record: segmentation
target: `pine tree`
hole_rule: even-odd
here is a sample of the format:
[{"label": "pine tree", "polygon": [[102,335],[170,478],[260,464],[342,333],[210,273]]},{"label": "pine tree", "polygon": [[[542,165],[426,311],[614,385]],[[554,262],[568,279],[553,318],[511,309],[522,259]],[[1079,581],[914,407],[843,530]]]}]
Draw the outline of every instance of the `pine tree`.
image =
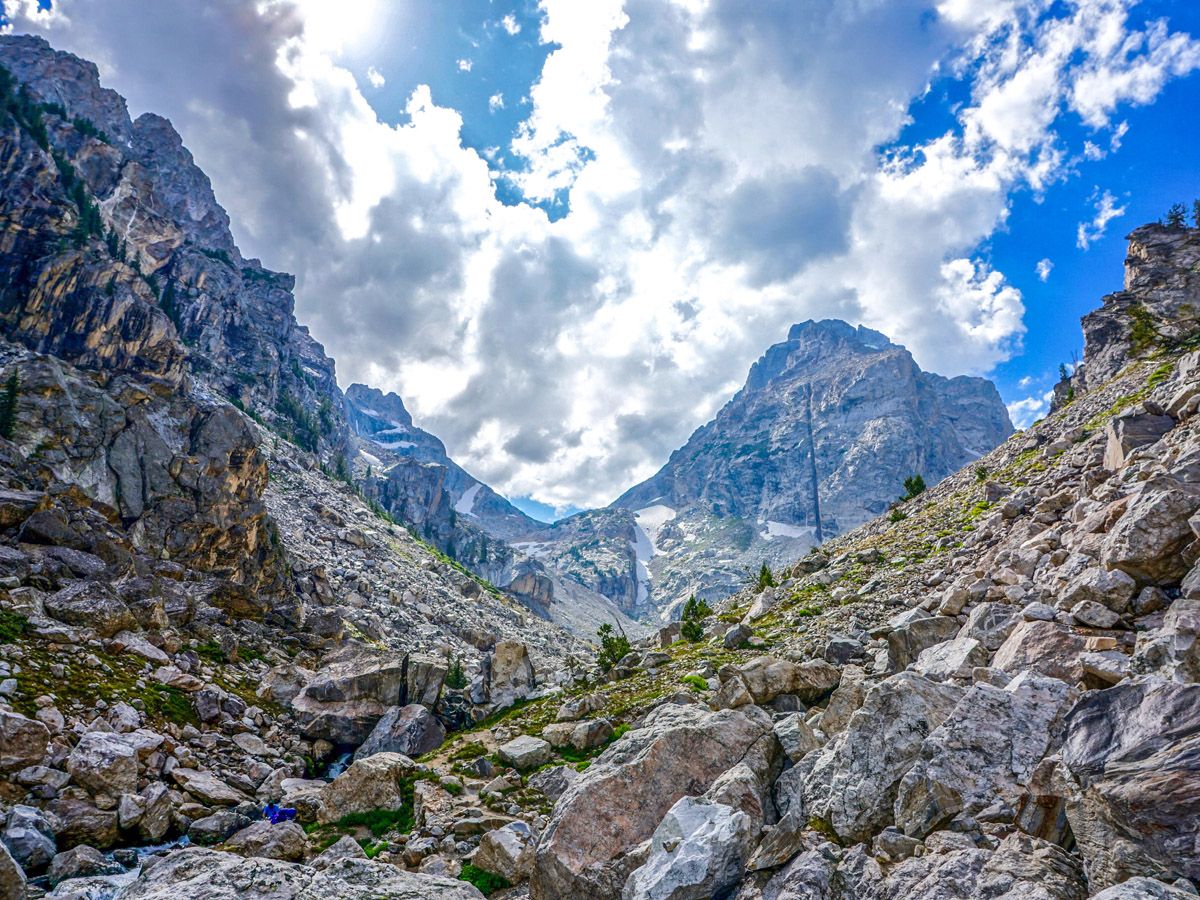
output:
[{"label": "pine tree", "polygon": [[1167,213],[1165,223],[1168,227],[1175,228],[1186,228],[1186,209],[1182,203],[1176,203],[1171,206]]},{"label": "pine tree", "polygon": [[1193,227],[1200,228],[1200,199],[1198,199],[1193,202],[1193,208],[1192,217]]},{"label": "pine tree", "polygon": [[921,474],[915,474],[903,480],[903,485],[905,489],[905,493],[900,500],[910,500],[926,490],[926,484]]},{"label": "pine tree", "polygon": [[757,577],[756,583],[758,591],[762,591],[769,587],[775,587],[776,583],[773,575],[767,563],[763,562]]}]

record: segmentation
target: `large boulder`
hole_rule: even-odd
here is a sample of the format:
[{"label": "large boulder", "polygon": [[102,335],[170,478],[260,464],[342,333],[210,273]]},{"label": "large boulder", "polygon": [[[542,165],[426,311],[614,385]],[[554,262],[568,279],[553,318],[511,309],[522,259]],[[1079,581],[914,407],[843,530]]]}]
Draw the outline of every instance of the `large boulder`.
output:
[{"label": "large boulder", "polygon": [[739,882],[752,840],[750,817],[726,805],[695,797],[683,797],[672,806],[652,835],[648,857],[645,863],[631,873],[622,891],[622,900],[703,900],[724,895]]},{"label": "large boulder", "polygon": [[25,900],[27,895],[26,888],[27,883],[25,873],[13,858],[4,844],[0,843],[0,900]]},{"label": "large boulder", "polygon": [[1014,809],[1040,761],[1061,744],[1064,718],[1075,698],[1075,691],[1060,680],[1025,673],[1002,689],[981,682],[970,689],[950,714],[924,741],[914,764],[902,778],[894,807],[894,822],[908,835],[920,838],[944,826],[957,814],[975,815],[996,803]]},{"label": "large boulder", "polygon": [[406,670],[404,699],[407,704],[420,704],[432,710],[437,707],[448,670],[445,660],[425,659],[409,656]]},{"label": "large boulder", "polygon": [[1193,900],[1196,896],[1194,889],[1170,885],[1155,879],[1136,877],[1104,890],[1094,895],[1092,900]]},{"label": "large boulder", "polygon": [[503,763],[519,770],[527,770],[535,768],[550,761],[552,754],[551,744],[540,738],[527,735],[522,735],[504,744],[497,748],[497,753]]},{"label": "large boulder", "polygon": [[446,732],[444,726],[425,706],[414,703],[403,707],[392,707],[380,719],[366,740],[355,753],[356,760],[381,752],[399,753],[413,758],[436,749],[445,740]]},{"label": "large boulder", "polygon": [[171,778],[181,787],[201,802],[210,806],[235,806],[247,800],[245,795],[209,772],[188,768],[177,768],[171,771]]},{"label": "large boulder", "polygon": [[317,818],[322,823],[334,822],[346,815],[380,809],[396,810],[403,808],[406,802],[404,781],[415,773],[417,766],[411,759],[400,754],[383,752],[357,760],[322,790],[319,796],[320,807]]},{"label": "large boulder", "polygon": [[510,707],[516,700],[526,698],[536,685],[535,671],[526,645],[520,642],[506,640],[497,642],[491,654],[485,658],[484,665],[486,676],[488,701],[496,708]]},{"label": "large boulder", "polygon": [[234,854],[197,848],[188,848],[170,854],[145,867],[137,880],[121,894],[122,900],[177,900],[183,896],[191,900],[403,900],[479,900],[484,896],[467,882],[407,871],[395,866],[363,859],[341,859],[320,871],[278,860],[240,857]]},{"label": "large boulder", "polygon": [[652,836],[666,813],[681,797],[702,795],[720,775],[740,762],[750,762],[763,770],[775,764],[779,752],[769,718],[760,711],[722,710],[715,713],[699,705],[664,704],[648,714],[643,724],[614,743],[568,786],[556,805],[551,821],[539,844],[531,886],[533,900],[561,900],[583,896],[606,900],[618,898],[630,873],[641,864],[643,853],[633,850]]},{"label": "large boulder", "polygon": [[66,624],[92,628],[101,638],[110,638],[120,632],[137,628],[137,622],[130,610],[108,583],[99,581],[81,581],[71,585],[46,598],[44,602],[47,614]]},{"label": "large boulder", "polygon": [[1140,674],[1157,674],[1180,683],[1194,683],[1200,681],[1200,599],[1179,598],[1169,607],[1159,628],[1138,634],[1136,649],[1131,664],[1134,671]]},{"label": "large boulder", "polygon": [[17,804],[9,811],[0,840],[25,871],[33,874],[41,871],[53,858],[56,852],[55,834],[53,825],[41,810],[28,806]]},{"label": "large boulder", "polygon": [[123,870],[121,865],[106,857],[99,851],[87,845],[81,845],[56,855],[49,867],[47,877],[52,887],[63,881],[90,876],[120,874]]},{"label": "large boulder", "polygon": [[312,740],[322,739],[335,744],[359,745],[368,738],[377,723],[389,709],[400,704],[405,682],[405,657],[388,654],[380,654],[352,649],[344,655],[320,670],[291,701],[303,735]]},{"label": "large boulder", "polygon": [[1011,633],[997,651],[992,661],[992,666],[1013,675],[1029,671],[1055,678],[1074,684],[1083,679],[1085,672],[1082,657],[1091,649],[1087,637],[1074,628],[1052,621],[1022,621]]},{"label": "large boulder", "polygon": [[901,672],[873,686],[841,735],[817,753],[810,776],[803,785],[803,796],[808,815],[825,821],[844,841],[863,842],[892,821],[894,803],[901,780],[916,760],[926,738],[945,721],[964,694],[964,689],[949,683],[938,683],[909,672]]},{"label": "large boulder", "polygon": [[1066,719],[1066,736],[1061,753],[1069,794],[1066,814],[1087,866],[1092,889],[1108,887],[1135,875],[1149,875],[1170,880],[1181,877],[1200,882],[1200,731],[1200,685],[1172,683],[1156,677],[1085,694]]},{"label": "large boulder", "polygon": [[1107,534],[1101,546],[1101,559],[1106,568],[1120,569],[1132,577],[1140,584],[1163,584],[1179,581],[1188,571],[1191,565],[1184,551],[1196,538],[1187,522],[1200,506],[1200,495],[1193,486],[1183,484],[1170,477],[1158,477],[1142,483],[1127,505],[1125,511]]},{"label": "large boulder", "polygon": [[929,616],[904,623],[886,634],[888,671],[893,672],[901,671],[917,659],[923,650],[953,638],[958,632],[960,627],[957,618],[946,616]]},{"label": "large boulder", "polygon": [[801,663],[775,657],[763,656],[751,660],[737,668],[737,676],[744,684],[754,703],[762,705],[770,702],[780,695],[787,694],[798,696],[805,703],[814,703],[830,693],[837,685],[840,677],[838,669],[822,660],[811,660]]},{"label": "large boulder", "polygon": [[259,857],[292,861],[303,860],[308,850],[308,841],[304,830],[296,822],[291,821],[274,824],[266,820],[260,820],[240,830],[228,838],[223,845],[223,849],[247,857]]},{"label": "large boulder", "polygon": [[532,872],[535,860],[536,839],[528,824],[521,821],[515,821],[486,833],[481,838],[477,849],[471,860],[476,867],[500,876],[513,884],[525,880]]},{"label": "large boulder", "polygon": [[1173,428],[1176,422],[1170,416],[1149,413],[1139,408],[1135,408],[1112,418],[1105,428],[1106,444],[1103,462],[1105,468],[1115,470],[1123,466],[1130,453],[1135,449],[1152,444]]},{"label": "large boulder", "polygon": [[74,781],[94,796],[102,796],[115,799],[126,793],[134,793],[137,789],[137,757],[133,744],[120,735],[104,732],[88,732],[82,736],[67,760],[67,769]]},{"label": "large boulder", "polygon": [[28,718],[20,714],[0,709],[0,773],[11,773],[40,763],[45,753],[50,740],[50,733],[46,725],[37,720]]}]

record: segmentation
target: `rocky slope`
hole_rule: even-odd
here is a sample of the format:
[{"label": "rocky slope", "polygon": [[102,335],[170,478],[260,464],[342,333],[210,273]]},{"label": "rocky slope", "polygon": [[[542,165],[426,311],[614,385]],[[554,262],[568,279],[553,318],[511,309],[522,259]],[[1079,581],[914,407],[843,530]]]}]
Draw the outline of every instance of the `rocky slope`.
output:
[{"label": "rocky slope", "polygon": [[903,490],[903,478],[918,473],[932,484],[993,448],[1013,431],[995,386],[982,378],[946,378],[921,371],[907,351],[876,332],[832,319],[793,326],[786,342],[772,346],[751,369],[745,385],[710,422],[696,431],[655,476],[623,494],[612,506],[635,512],[641,545],[643,595],[656,595],[652,606],[668,611],[690,594],[720,600],[746,582],[746,571],[791,559],[823,539],[838,535],[880,514]]}]

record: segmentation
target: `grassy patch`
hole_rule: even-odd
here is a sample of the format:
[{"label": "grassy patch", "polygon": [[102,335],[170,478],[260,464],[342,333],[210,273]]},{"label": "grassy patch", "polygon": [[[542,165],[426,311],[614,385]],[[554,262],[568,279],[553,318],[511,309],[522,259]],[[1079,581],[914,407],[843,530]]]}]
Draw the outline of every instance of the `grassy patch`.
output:
[{"label": "grassy patch", "polygon": [[488,895],[507,888],[512,885],[503,877],[486,871],[467,862],[463,867],[458,879],[468,882],[477,888],[481,893]]},{"label": "grassy patch", "polygon": [[0,644],[16,642],[24,635],[28,626],[28,621],[26,617],[8,610],[0,610]]},{"label": "grassy patch", "polygon": [[689,685],[692,689],[698,692],[706,691],[708,687],[707,681],[699,675],[690,674],[681,677],[681,683]]}]

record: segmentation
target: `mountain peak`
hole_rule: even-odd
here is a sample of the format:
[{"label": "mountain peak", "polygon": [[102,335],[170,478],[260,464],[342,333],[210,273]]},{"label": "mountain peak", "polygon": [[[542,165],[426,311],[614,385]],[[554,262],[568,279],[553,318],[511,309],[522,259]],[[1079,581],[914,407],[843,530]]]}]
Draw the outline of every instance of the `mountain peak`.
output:
[{"label": "mountain peak", "polygon": [[861,325],[855,326],[839,319],[814,320],[810,319],[803,322],[792,325],[787,336],[787,342],[808,341],[838,341],[861,346],[865,350],[876,351],[896,346],[884,334]]}]

